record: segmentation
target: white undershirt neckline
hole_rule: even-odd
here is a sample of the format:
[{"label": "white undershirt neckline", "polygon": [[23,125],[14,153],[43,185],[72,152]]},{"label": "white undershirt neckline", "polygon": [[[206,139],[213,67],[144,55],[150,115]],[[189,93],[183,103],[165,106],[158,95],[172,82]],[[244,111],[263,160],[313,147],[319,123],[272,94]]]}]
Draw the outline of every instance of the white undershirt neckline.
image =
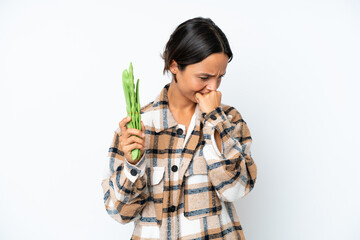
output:
[{"label": "white undershirt neckline", "polygon": [[[184,140],[183,147],[184,148],[195,126],[196,116],[197,111],[201,111],[199,110],[199,106],[197,103],[195,110],[188,128],[186,132],[186,135]],[[221,156],[220,150],[218,148],[216,142],[214,132],[211,136],[211,140],[213,147],[215,151],[218,156]],[[184,129],[186,130],[186,129],[185,125],[179,124],[180,127]]]},{"label": "white undershirt neckline", "polygon": [[183,127],[185,129],[186,133],[186,134],[183,144],[183,148],[184,148],[195,126],[196,117],[196,113],[197,113],[199,107],[197,103],[196,108],[190,122],[188,129],[186,129],[185,125],[179,124],[179,126]]}]

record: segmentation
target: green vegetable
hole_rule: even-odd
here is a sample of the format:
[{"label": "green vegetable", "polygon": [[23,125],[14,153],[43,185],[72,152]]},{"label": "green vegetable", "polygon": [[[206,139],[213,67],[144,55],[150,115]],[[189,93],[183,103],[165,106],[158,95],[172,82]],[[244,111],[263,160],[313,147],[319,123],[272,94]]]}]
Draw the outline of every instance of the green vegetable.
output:
[{"label": "green vegetable", "polygon": [[[128,128],[134,128],[140,130],[141,130],[141,118],[140,111],[139,88],[139,79],[137,79],[136,88],[136,93],[135,90],[133,71],[133,67],[131,61],[130,63],[129,72],[126,68],[122,74],[122,80],[124,93],[126,102],[126,106],[127,116],[131,116],[131,120],[127,125]],[[131,152],[131,156],[133,160],[138,160],[140,157],[140,153],[141,155],[140,149],[133,149]]]}]

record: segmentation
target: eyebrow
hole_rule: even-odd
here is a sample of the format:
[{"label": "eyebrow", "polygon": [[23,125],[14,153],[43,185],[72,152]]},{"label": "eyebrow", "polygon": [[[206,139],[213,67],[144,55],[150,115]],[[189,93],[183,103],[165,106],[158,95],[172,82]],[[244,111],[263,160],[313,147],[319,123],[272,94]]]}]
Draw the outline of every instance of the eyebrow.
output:
[{"label": "eyebrow", "polygon": [[[204,75],[208,77],[215,77],[215,75],[213,75],[206,73],[200,73],[197,75],[201,76],[199,75]],[[219,76],[224,76],[226,73],[227,72],[223,73],[222,75]]]}]

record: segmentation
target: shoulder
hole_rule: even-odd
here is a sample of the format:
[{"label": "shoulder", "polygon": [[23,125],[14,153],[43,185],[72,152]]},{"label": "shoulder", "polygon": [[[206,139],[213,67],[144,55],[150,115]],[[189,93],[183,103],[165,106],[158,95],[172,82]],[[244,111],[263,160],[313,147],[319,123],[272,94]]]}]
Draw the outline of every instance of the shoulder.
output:
[{"label": "shoulder", "polygon": [[153,101],[151,102],[150,102],[140,108],[140,114],[143,114],[152,110],[153,109],[153,105],[154,101]]},{"label": "shoulder", "polygon": [[141,116],[141,120],[142,120],[145,126],[149,127],[153,125],[154,117],[156,116],[154,111],[155,109],[153,105],[154,103],[154,101],[152,101],[141,107],[140,112]]}]

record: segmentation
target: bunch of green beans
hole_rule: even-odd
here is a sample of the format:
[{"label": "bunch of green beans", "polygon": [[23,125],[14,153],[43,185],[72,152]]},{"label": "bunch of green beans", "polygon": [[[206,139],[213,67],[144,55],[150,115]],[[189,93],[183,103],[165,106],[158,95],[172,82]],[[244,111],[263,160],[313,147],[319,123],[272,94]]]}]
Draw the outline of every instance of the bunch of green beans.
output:
[{"label": "bunch of green beans", "polygon": [[[127,116],[131,116],[131,120],[127,125],[128,128],[134,128],[140,130],[141,130],[141,118],[140,111],[139,88],[139,79],[137,79],[136,88],[136,93],[135,90],[133,71],[133,67],[131,61],[130,63],[129,72],[126,68],[123,72],[122,75],[123,88],[126,102],[126,106]],[[134,160],[138,160],[140,157],[140,153],[141,155],[140,149],[133,149],[131,152],[131,156]]]}]

